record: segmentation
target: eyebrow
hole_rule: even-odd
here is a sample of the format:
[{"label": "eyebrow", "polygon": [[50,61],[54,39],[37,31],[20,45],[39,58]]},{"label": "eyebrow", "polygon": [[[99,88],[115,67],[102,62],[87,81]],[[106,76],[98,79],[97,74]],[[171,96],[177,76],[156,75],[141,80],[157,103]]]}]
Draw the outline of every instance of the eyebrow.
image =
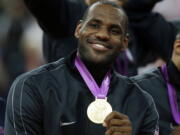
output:
[{"label": "eyebrow", "polygon": [[[111,26],[109,27],[113,28],[117,28],[121,30],[123,34],[124,30],[123,28],[122,25],[118,24],[120,25],[116,24],[111,24]],[[102,23],[102,21],[96,18],[93,19],[88,22],[90,23],[91,22]]]},{"label": "eyebrow", "polygon": [[[118,28],[122,29],[122,25],[115,24],[111,24],[111,27],[114,28]],[[102,23],[102,21],[98,19],[93,19],[89,21],[92,22]]]},{"label": "eyebrow", "polygon": [[99,19],[93,19],[88,22],[93,22],[102,23]]}]

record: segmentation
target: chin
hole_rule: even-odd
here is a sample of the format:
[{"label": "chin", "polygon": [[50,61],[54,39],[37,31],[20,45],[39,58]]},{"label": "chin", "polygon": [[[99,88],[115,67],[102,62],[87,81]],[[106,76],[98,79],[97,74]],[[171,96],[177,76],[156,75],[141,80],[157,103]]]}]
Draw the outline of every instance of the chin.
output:
[{"label": "chin", "polygon": [[110,65],[112,62],[113,61],[105,57],[101,58],[103,57],[91,57],[91,62],[95,64],[96,65],[105,65],[103,66]]},{"label": "chin", "polygon": [[83,58],[86,62],[94,64],[95,66],[98,65],[108,65],[113,62],[114,57],[110,54],[101,53],[101,54],[96,52],[92,50],[88,51],[85,49],[84,49],[80,51],[80,55],[82,56],[82,60]]}]

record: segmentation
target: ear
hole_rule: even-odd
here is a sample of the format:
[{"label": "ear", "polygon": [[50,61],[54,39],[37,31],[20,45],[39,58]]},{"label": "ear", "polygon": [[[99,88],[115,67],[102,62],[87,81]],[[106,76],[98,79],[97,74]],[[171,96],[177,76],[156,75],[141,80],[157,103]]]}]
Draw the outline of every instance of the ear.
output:
[{"label": "ear", "polygon": [[123,40],[123,46],[122,50],[126,50],[128,48],[129,38],[128,34],[126,34]]},{"label": "ear", "polygon": [[81,19],[77,24],[74,35],[75,35],[76,38],[79,38],[80,34],[80,33],[82,26],[83,21]]}]

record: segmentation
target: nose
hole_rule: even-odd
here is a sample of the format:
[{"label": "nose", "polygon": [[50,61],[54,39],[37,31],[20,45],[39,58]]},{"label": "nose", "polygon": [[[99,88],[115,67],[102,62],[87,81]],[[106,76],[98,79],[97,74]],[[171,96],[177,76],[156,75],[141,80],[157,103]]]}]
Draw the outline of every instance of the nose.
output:
[{"label": "nose", "polygon": [[101,29],[99,29],[96,34],[96,37],[101,40],[105,41],[109,40],[110,36],[107,29],[103,28]]}]

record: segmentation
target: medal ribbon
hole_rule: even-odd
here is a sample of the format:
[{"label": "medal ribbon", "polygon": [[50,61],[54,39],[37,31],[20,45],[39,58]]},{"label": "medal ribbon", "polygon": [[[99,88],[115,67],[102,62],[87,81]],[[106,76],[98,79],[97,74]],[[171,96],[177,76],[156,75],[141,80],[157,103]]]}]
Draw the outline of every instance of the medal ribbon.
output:
[{"label": "medal ribbon", "polygon": [[110,71],[108,71],[104,78],[102,82],[101,87],[99,87],[94,79],[82,61],[79,56],[76,56],[75,61],[75,65],[83,79],[91,92],[96,98],[101,99],[105,99],[107,95],[109,89],[110,81]]},{"label": "medal ribbon", "polygon": [[180,113],[179,111],[177,102],[176,97],[176,93],[175,89],[172,85],[169,80],[169,78],[167,70],[167,66],[165,65],[164,64],[161,68],[161,69],[163,73],[164,78],[166,82],[168,90],[168,94],[170,103],[171,109],[173,116],[174,119],[177,124],[180,124]]}]

